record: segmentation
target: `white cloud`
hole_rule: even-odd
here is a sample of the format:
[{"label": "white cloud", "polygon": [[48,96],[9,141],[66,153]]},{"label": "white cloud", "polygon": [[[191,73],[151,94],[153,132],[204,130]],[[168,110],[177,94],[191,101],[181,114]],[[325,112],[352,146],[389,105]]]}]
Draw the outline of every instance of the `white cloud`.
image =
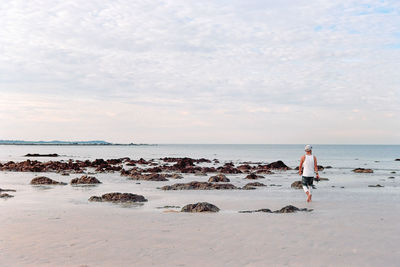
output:
[{"label": "white cloud", "polygon": [[[340,119],[351,116],[355,127],[363,128],[362,120],[375,125],[392,134],[391,141],[399,137],[395,121],[400,115],[400,77],[396,74],[400,64],[400,36],[398,31],[400,4],[396,1],[305,1],[218,0],[196,1],[179,0],[103,1],[60,1],[40,0],[25,1],[16,0],[0,2],[0,53],[0,92],[2,96],[0,118],[20,118],[14,121],[7,121],[7,130],[1,130],[0,137],[9,138],[21,134],[23,120],[41,122],[42,129],[55,134],[55,123],[77,123],[71,126],[74,134],[92,139],[90,129],[78,125],[96,125],[99,138],[118,141],[129,141],[132,135],[144,142],[180,142],[223,142],[233,133],[224,131],[235,127],[236,135],[247,140],[241,142],[260,142],[267,143],[276,138],[281,142],[302,142],[302,137],[283,136],[278,130],[270,131],[269,125],[291,132],[313,120],[330,121],[324,127],[326,135],[340,125]],[[368,141],[381,143],[388,135],[369,135],[364,131]],[[156,127],[179,128],[180,135],[171,131],[161,134]],[[386,119],[372,122],[375,115]],[[116,126],[101,128],[102,122]],[[23,139],[31,139],[28,133],[20,135]],[[214,129],[210,135],[205,134],[210,126]],[[331,142],[331,136],[320,142]],[[129,128],[124,124],[138,124]],[[39,129],[36,136],[42,140]],[[364,109],[373,114],[363,114]],[[298,125],[299,115],[303,122]],[[130,112],[138,115],[127,116]]]}]

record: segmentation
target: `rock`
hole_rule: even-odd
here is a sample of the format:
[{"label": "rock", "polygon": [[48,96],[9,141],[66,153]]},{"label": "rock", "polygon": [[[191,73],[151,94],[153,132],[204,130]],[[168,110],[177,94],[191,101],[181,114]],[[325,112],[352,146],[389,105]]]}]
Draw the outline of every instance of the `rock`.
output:
[{"label": "rock", "polygon": [[241,188],[244,190],[253,190],[257,188],[255,187],[266,186],[265,184],[257,182],[251,182],[253,183],[248,183]]},{"label": "rock", "polygon": [[16,192],[16,190],[12,189],[1,189],[0,187],[0,193],[3,192]]},{"label": "rock", "polygon": [[299,211],[312,211],[312,209],[308,209],[306,208],[300,209],[292,205],[287,205],[289,206],[286,206],[279,210],[274,211],[274,213],[293,213]]},{"label": "rock", "polygon": [[27,153],[29,154],[24,155],[24,157],[58,157],[59,155],[55,153],[53,154],[33,154]]},{"label": "rock", "polygon": [[400,158],[396,158],[398,159],[395,159],[395,161],[400,161]]},{"label": "rock", "polygon": [[182,179],[183,177],[183,176],[177,173],[173,173],[175,174],[166,174],[165,177],[173,179]]},{"label": "rock", "polygon": [[392,171],[391,174],[395,174],[396,172],[397,171]]},{"label": "rock", "polygon": [[208,180],[208,182],[230,182],[230,180],[223,174],[219,174],[215,176],[211,176]]},{"label": "rock", "polygon": [[275,162],[273,162],[271,163],[266,165],[267,168],[271,169],[286,170],[290,170],[290,168],[280,160],[279,160]]},{"label": "rock", "polygon": [[325,166],[325,169],[331,169],[333,167],[331,166]]},{"label": "rock", "polygon": [[168,181],[163,174],[156,173],[153,173],[149,174],[138,174],[129,176],[128,179],[134,180],[138,180],[155,181]]},{"label": "rock", "polygon": [[49,178],[48,177],[40,176],[41,177],[36,177],[31,180],[30,184],[35,185],[66,185],[66,183],[56,181]]},{"label": "rock", "polygon": [[298,211],[302,211],[311,212],[312,210],[313,209],[308,209],[306,208],[300,209],[294,206],[290,205],[288,205],[279,210],[273,211],[272,211],[269,209],[264,209],[245,211],[239,211],[239,213],[253,213],[257,212],[272,213],[293,213]]},{"label": "rock", "polygon": [[322,181],[329,181],[329,179],[328,178],[324,178],[320,177],[319,180]]},{"label": "rock", "polygon": [[354,171],[352,172],[359,173],[373,173],[373,170],[371,169],[357,168],[351,171]]},{"label": "rock", "polygon": [[270,184],[269,186],[281,187],[283,185],[275,184]]},{"label": "rock", "polygon": [[255,173],[251,173],[244,178],[246,179],[251,179],[255,180],[253,179],[258,179],[265,178],[265,177],[258,175],[255,174]]},{"label": "rock", "polygon": [[303,184],[302,186],[302,181],[296,181],[291,184],[291,188],[302,189],[303,187],[302,188]]},{"label": "rock", "polygon": [[388,179],[395,179],[395,177],[391,176],[392,177],[388,177]]},{"label": "rock", "polygon": [[101,184],[101,182],[96,178],[92,176],[86,176],[86,175],[79,178],[72,179],[70,183],[73,184]]},{"label": "rock", "polygon": [[231,184],[218,184],[205,182],[201,182],[193,181],[194,182],[186,183],[180,183],[161,187],[162,190],[222,190],[226,189],[227,190],[238,189],[237,187]]},{"label": "rock", "polygon": [[197,172],[193,175],[198,176],[208,176],[207,173],[203,172]]},{"label": "rock", "polygon": [[385,187],[379,184],[377,184],[375,185],[368,185],[368,187]]},{"label": "rock", "polygon": [[165,205],[167,206],[159,207],[155,207],[158,209],[164,209],[175,208],[173,209],[178,208],[182,208],[179,206],[175,206]]},{"label": "rock", "polygon": [[147,199],[144,198],[144,196],[130,193],[124,193],[114,192],[112,193],[108,193],[104,194],[101,196],[93,196],[89,198],[89,201],[106,202],[119,202],[123,203],[130,202],[147,202]]},{"label": "rock", "polygon": [[269,209],[260,209],[258,210],[253,210],[243,211],[239,211],[239,213],[251,213],[262,212],[267,213],[271,213],[273,212]]},{"label": "rock", "polygon": [[11,195],[10,195],[6,193],[2,193],[1,195],[0,193],[0,198],[11,198],[15,196]]},{"label": "rock", "polygon": [[184,168],[195,166],[194,162],[193,164],[193,159],[189,158],[185,158],[187,157],[180,159],[179,159],[175,165],[172,166],[178,169],[178,170],[181,169],[186,169]]},{"label": "rock", "polygon": [[218,212],[220,209],[214,205],[206,202],[198,202],[200,203],[190,204],[189,204],[185,206],[181,209],[181,212]]}]

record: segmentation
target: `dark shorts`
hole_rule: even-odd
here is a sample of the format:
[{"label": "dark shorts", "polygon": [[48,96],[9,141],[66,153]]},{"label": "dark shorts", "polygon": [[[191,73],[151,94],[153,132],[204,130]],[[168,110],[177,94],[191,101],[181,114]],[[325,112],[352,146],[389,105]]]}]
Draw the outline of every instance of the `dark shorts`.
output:
[{"label": "dark shorts", "polygon": [[302,176],[302,185],[305,186],[312,186],[313,184],[314,177],[310,177]]}]

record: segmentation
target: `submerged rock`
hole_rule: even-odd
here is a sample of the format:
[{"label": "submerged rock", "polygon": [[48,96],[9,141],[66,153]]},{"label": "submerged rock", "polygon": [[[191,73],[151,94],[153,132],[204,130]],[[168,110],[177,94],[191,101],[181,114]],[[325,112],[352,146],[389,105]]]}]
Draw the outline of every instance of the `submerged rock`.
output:
[{"label": "submerged rock", "polygon": [[79,178],[72,179],[70,183],[73,184],[101,184],[101,183],[96,177],[90,176],[86,176],[86,175]]},{"label": "submerged rock", "polygon": [[0,193],[0,198],[11,198],[15,196],[11,195],[10,195],[6,193],[2,193],[1,195]]},{"label": "submerged rock", "polygon": [[165,175],[157,173],[153,173],[149,174],[137,174],[129,176],[128,179],[134,180],[138,180],[155,181],[167,181],[169,180],[165,178]]},{"label": "submerged rock", "polygon": [[208,180],[208,182],[230,182],[230,180],[223,174],[219,174],[215,176],[211,176]]},{"label": "submerged rock", "polygon": [[377,184],[375,185],[368,185],[368,187],[385,187],[379,184]]},{"label": "submerged rock", "polygon": [[185,206],[181,209],[181,212],[218,212],[220,209],[214,205],[206,202],[198,202],[200,203],[190,204],[189,204]]},{"label": "submerged rock", "polygon": [[3,192],[16,192],[16,190],[12,189],[4,189],[0,188],[0,193]]},{"label": "submerged rock", "polygon": [[302,186],[302,181],[296,181],[291,184],[291,188],[300,189],[304,188],[302,187],[303,185]]},{"label": "submerged rock", "polygon": [[272,211],[269,209],[263,209],[255,210],[243,211],[239,211],[239,213],[254,213],[258,212],[271,213],[293,213],[298,211],[302,211],[309,212],[313,211],[313,209],[302,208],[302,209],[296,207],[292,205],[288,205],[279,210],[273,211]]},{"label": "submerged rock", "polygon": [[266,178],[260,175],[256,175],[255,173],[251,173],[244,178],[246,179],[253,179],[251,180],[257,179]]},{"label": "submerged rock", "polygon": [[221,190],[228,189],[226,190],[238,189],[237,187],[231,184],[218,184],[206,182],[202,182],[195,181],[188,183],[180,183],[161,187],[162,190]]},{"label": "submerged rock", "polygon": [[56,181],[49,178],[48,177],[40,176],[41,177],[36,177],[31,180],[30,184],[35,185],[66,185],[66,183]]},{"label": "submerged rock", "polygon": [[371,169],[357,168],[351,171],[354,171],[352,172],[359,173],[373,173],[373,170]]},{"label": "submerged rock", "polygon": [[147,202],[147,200],[144,196],[130,193],[124,193],[115,192],[111,193],[107,193],[100,196],[93,196],[89,198],[89,201],[104,202],[119,202],[123,203],[128,202]]},{"label": "submerged rock", "polygon": [[257,182],[251,182],[253,183],[248,183],[242,187],[242,189],[247,190],[253,190],[257,188],[255,187],[259,187],[266,186],[265,184]]},{"label": "submerged rock", "polygon": [[33,154],[27,153],[29,154],[24,155],[24,157],[58,157],[59,155],[55,153],[51,154]]},{"label": "submerged rock", "polygon": [[183,177],[183,176],[177,173],[173,173],[175,174],[166,174],[165,177],[173,179],[182,179]]}]

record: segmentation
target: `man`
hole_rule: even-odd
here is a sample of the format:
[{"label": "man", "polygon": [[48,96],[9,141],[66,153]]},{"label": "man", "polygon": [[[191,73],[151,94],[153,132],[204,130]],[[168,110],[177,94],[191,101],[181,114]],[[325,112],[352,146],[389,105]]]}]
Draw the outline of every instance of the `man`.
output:
[{"label": "man", "polygon": [[311,145],[307,145],[306,144],[305,149],[306,154],[301,157],[300,162],[299,171],[299,175],[302,176],[302,182],[303,188],[307,196],[307,202],[311,202],[312,196],[312,188],[314,177],[314,172],[316,175],[316,181],[319,181],[319,177],[316,157],[312,155],[312,147]]}]

